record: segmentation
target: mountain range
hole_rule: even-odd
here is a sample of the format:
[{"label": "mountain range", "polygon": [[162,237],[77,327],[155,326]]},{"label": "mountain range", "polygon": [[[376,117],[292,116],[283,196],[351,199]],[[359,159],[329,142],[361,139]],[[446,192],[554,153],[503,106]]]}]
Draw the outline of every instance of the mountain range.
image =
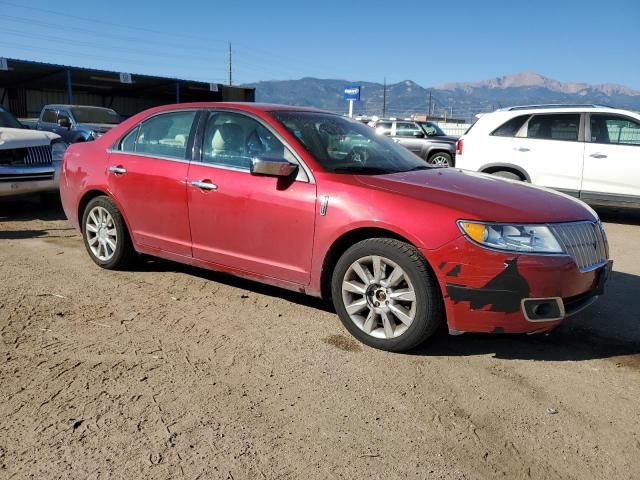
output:
[{"label": "mountain range", "polygon": [[[457,118],[469,121],[478,113],[490,111],[507,106],[547,103],[578,104],[593,103],[640,111],[640,91],[616,84],[591,85],[586,83],[556,81],[534,72],[523,72],[482,81],[447,83],[426,88],[410,80],[386,85],[386,116],[402,117],[415,113],[427,113],[431,96],[431,111],[433,115]],[[343,99],[343,90],[346,85],[361,85],[361,102],[355,102],[354,110],[355,114],[382,115],[384,86],[379,83],[305,77],[299,80],[261,81],[247,86],[256,88],[256,101],[314,107],[337,112],[347,112],[348,104]]]}]

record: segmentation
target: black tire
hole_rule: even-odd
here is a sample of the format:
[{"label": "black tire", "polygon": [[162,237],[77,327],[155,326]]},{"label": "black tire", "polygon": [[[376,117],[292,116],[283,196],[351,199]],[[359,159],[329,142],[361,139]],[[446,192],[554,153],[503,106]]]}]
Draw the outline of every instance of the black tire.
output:
[{"label": "black tire", "polygon": [[[120,212],[113,202],[106,196],[97,196],[89,201],[83,213],[81,226],[84,244],[87,251],[92,260],[98,265],[103,268],[111,270],[121,270],[126,268],[133,260],[135,256],[135,251],[133,247],[127,227]],[[116,247],[111,257],[105,260],[98,258],[91,249],[88,238],[87,229],[87,222],[91,211],[97,207],[101,207],[107,211],[111,216],[117,237]]]},{"label": "black tire", "polygon": [[[427,162],[430,165],[443,168],[448,167],[452,167],[454,166],[451,155],[446,152],[436,152],[429,155]],[[437,161],[438,165],[433,163]],[[444,164],[446,161],[446,165]]]},{"label": "black tire", "polygon": [[498,171],[492,172],[491,174],[498,177],[518,181],[523,181],[525,180],[521,176],[516,173],[510,171],[500,170]]},{"label": "black tire", "polygon": [[[349,332],[362,343],[378,349],[395,352],[407,351],[423,343],[437,331],[444,319],[442,295],[432,272],[425,259],[415,247],[399,240],[386,238],[373,238],[361,241],[350,247],[339,259],[333,272],[331,286],[333,303],[341,321]],[[350,268],[355,261],[374,255],[390,260],[402,268],[410,280],[415,293],[415,317],[405,331],[395,338],[377,338],[367,333],[354,322],[347,311],[343,297],[342,284]]]}]

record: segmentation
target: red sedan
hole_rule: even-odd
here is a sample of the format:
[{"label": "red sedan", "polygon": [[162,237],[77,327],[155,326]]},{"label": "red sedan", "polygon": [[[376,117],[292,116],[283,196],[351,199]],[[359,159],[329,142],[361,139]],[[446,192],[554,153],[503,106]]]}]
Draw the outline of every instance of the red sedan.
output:
[{"label": "red sedan", "polygon": [[366,126],[334,114],[304,108],[256,104],[202,103],[165,106],[139,113],[90,143],[72,145],[65,154],[60,187],[65,214],[82,232],[87,251],[95,263],[106,269],[124,269],[138,252],[229,273],[316,296],[331,298],[345,327],[364,344],[395,352],[409,349],[428,339],[444,321],[452,333],[469,332],[521,333],[550,330],[565,318],[592,303],[601,294],[610,268],[607,241],[598,216],[583,203],[563,194],[478,173],[428,167],[421,159]]}]

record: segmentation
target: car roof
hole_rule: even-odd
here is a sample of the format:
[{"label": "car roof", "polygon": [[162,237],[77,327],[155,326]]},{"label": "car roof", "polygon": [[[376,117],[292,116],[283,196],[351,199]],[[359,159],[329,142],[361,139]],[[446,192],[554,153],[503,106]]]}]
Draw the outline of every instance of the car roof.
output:
[{"label": "car roof", "polygon": [[624,113],[637,115],[637,113],[628,110],[613,108],[615,107],[588,104],[582,105],[573,104],[571,105],[532,105],[516,106],[499,109],[482,115],[504,114],[508,116],[517,116],[523,114],[566,113],[591,112],[600,113]]},{"label": "car roof", "polygon": [[183,103],[165,105],[152,109],[157,112],[162,111],[189,108],[224,108],[235,109],[250,112],[265,112],[288,111],[327,113],[334,114],[336,113],[311,107],[295,106],[278,104],[246,102],[194,102],[190,103]]}]

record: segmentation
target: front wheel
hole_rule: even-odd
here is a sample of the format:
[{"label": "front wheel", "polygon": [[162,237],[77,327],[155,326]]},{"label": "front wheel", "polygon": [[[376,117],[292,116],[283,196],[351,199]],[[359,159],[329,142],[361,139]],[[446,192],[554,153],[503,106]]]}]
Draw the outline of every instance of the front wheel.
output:
[{"label": "front wheel", "polygon": [[362,241],[352,246],[340,258],[334,270],[332,280],[332,295],[335,308],[343,324],[352,335],[369,346],[388,351],[406,351],[419,345],[436,332],[443,319],[442,297],[434,277],[422,255],[415,247],[395,239],[375,238]]},{"label": "front wheel", "polygon": [[89,201],[83,213],[82,230],[85,247],[93,261],[103,268],[116,270],[125,268],[132,260],[135,253],[127,229],[120,211],[107,196],[98,196]]},{"label": "front wheel", "polygon": [[452,167],[453,165],[452,158],[450,154],[445,152],[437,152],[428,157],[427,164],[436,167]]}]

